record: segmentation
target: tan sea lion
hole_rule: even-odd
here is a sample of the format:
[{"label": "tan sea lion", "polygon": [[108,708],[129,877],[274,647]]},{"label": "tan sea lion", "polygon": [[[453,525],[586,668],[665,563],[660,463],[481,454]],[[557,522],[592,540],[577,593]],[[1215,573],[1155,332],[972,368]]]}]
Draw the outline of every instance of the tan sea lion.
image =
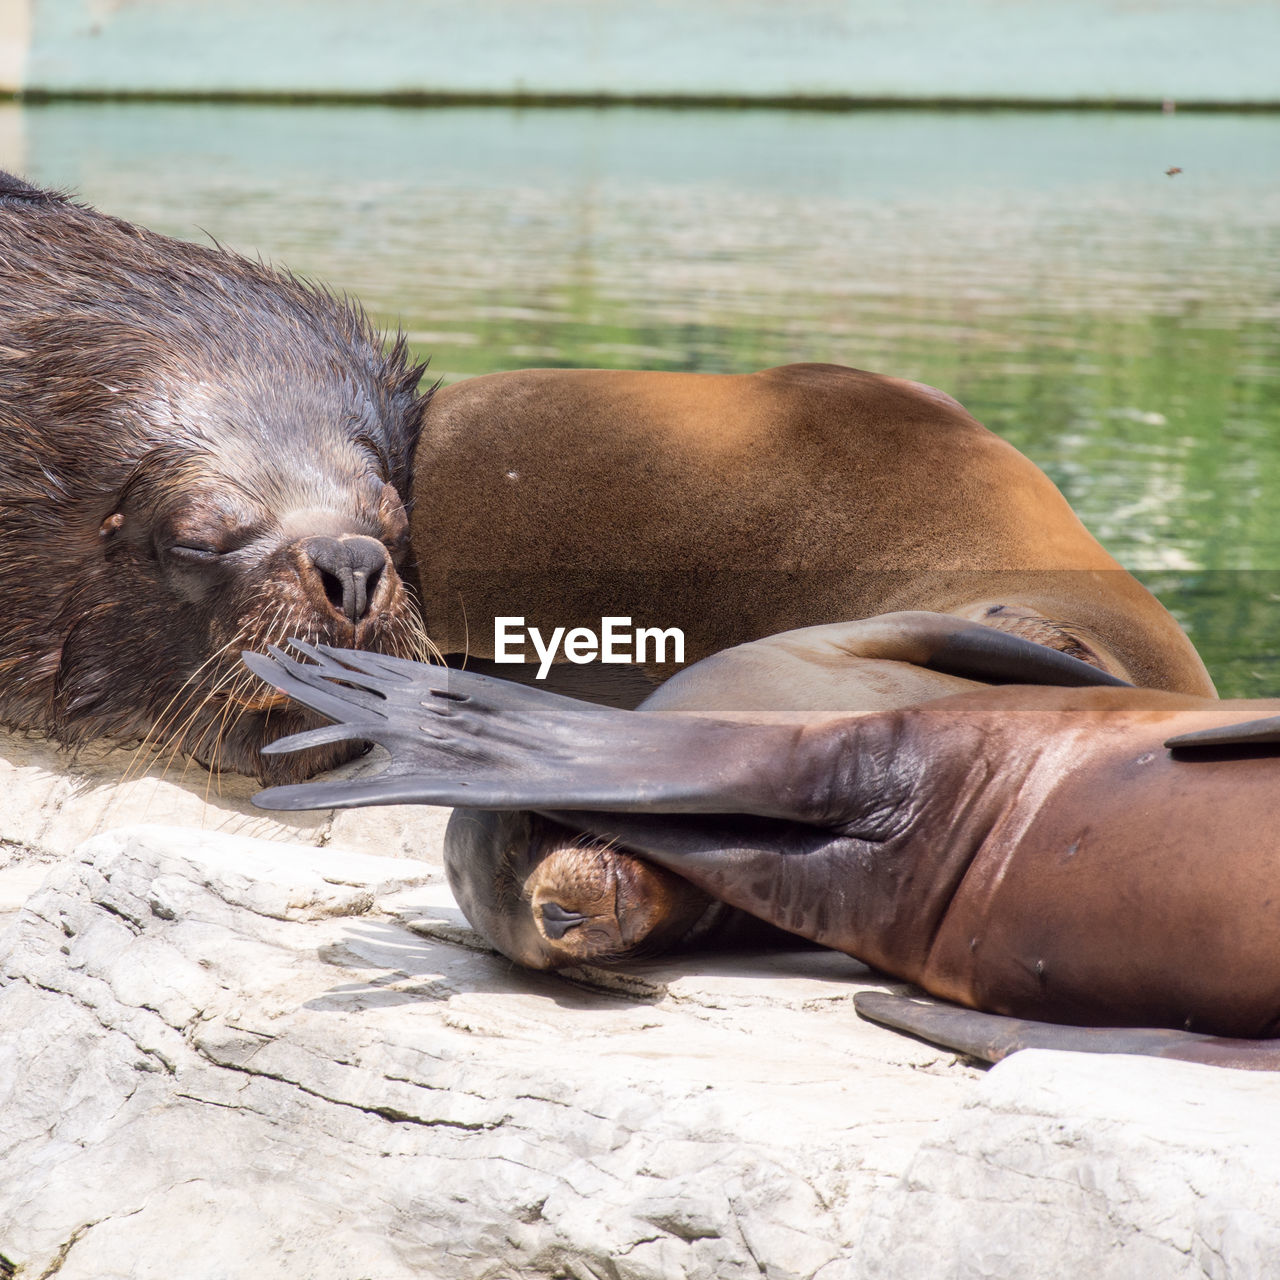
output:
[{"label": "tan sea lion", "polygon": [[[603,616],[631,617],[637,626],[683,629],[687,662],[784,630],[906,610],[952,613],[1061,649],[1138,684],[1206,695],[1214,691],[1202,664],[1176,623],[1094,540],[1047,477],[1017,450],[985,429],[950,396],[921,384],[832,365],[798,364],[747,375],[542,369],[481,376],[437,391],[417,454],[412,528],[427,627],[442,650],[493,658],[495,616],[518,616],[547,636],[557,627],[599,628]],[[633,705],[653,686],[643,682],[619,693],[618,704]],[[675,667],[649,660],[650,677],[669,677]],[[486,664],[482,669],[510,678],[520,669]],[[622,669],[596,666],[595,677],[623,676]]]},{"label": "tan sea lion", "polygon": [[0,654],[0,721],[42,730],[63,742],[148,739],[169,759],[181,752],[215,767],[275,777],[300,776],[342,758],[334,748],[288,764],[260,757],[261,744],[313,722],[243,677],[238,650],[301,633],[339,644],[419,654],[421,628],[400,576],[408,554],[407,496],[412,456],[426,399],[416,391],[422,372],[399,342],[388,353],[357,305],[229,251],[171,240],[0,173],[0,563],[7,586]]},{"label": "tan sea lion", "polygon": [[[471,920],[514,960],[537,967],[629,958],[706,934],[708,903],[725,903],[797,935],[850,954],[970,1010],[1064,1024],[1180,1030],[1067,1035],[1067,1047],[1150,1052],[1251,1066],[1280,1067],[1280,1050],[1251,1042],[1280,1035],[1280,701],[1230,702],[1128,687],[975,686],[955,694],[947,682],[1005,663],[1035,676],[1037,656],[1012,652],[1013,637],[916,617],[898,621],[916,652],[915,693],[939,675],[933,698],[881,712],[752,711],[741,665],[721,667],[729,694],[717,712],[681,713],[674,681],[662,713],[605,708],[493,679],[374,656],[304,648],[312,663],[246,656],[263,679],[338,723],[271,746],[272,752],[357,737],[389,749],[391,766],[376,778],[277,788],[258,798],[272,809],[412,802],[461,805],[445,850],[458,899]],[[1046,1032],[961,1011],[872,998],[862,1003],[872,1015],[946,1041],[948,1018],[967,1020],[962,1047],[994,1057]],[[838,636],[773,638],[821,655],[800,686],[800,702],[825,684],[830,705],[857,699],[858,675],[820,660]],[[1103,678],[1079,663],[1037,677],[1065,681]],[[705,706],[710,682],[684,677]]]}]

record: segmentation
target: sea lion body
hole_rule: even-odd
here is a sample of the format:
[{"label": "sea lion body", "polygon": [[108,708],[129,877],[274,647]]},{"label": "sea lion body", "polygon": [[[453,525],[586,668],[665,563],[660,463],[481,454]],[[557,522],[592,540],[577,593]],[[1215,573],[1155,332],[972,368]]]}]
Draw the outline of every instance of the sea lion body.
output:
[{"label": "sea lion body", "polygon": [[[915,877],[933,884],[919,918],[938,921],[909,951],[881,965],[956,1003],[1014,1016],[1077,1024],[1166,1026],[1229,1036],[1280,1036],[1280,764],[1273,751],[1243,759],[1179,759],[1163,743],[1176,735],[1280,711],[1280,702],[1204,703],[1142,691],[1038,692],[1034,710],[1023,710],[1022,690],[993,690],[923,707],[902,717],[893,748],[901,761],[921,760],[930,771],[952,768],[955,776],[937,775],[937,792],[952,804],[922,817],[919,835],[906,834],[905,845],[918,860]],[[970,846],[974,851],[949,895],[948,861]]]},{"label": "sea lion body", "polygon": [[[1280,703],[1212,703],[1146,690],[1032,691],[1019,687],[958,695],[901,711],[806,725],[802,748],[785,747],[777,726],[742,732],[770,766],[751,775],[760,790],[809,783],[783,827],[732,820],[718,830],[715,857],[701,857],[714,821],[650,830],[644,819],[573,814],[574,827],[642,853],[713,897],[968,1007],[1029,1019],[1087,1025],[1174,1027],[1222,1036],[1271,1037],[1280,1034],[1280,765],[1273,751],[1250,759],[1183,761],[1162,745],[1170,736],[1280,710]],[[828,837],[811,839],[805,817]]]},{"label": "sea lion body", "polygon": [[[982,621],[1077,655],[1135,683],[1208,695],[1214,691],[1202,664],[1175,621],[1091,536],[1047,477],[1017,450],[984,428],[950,396],[921,384],[832,365],[800,364],[744,375],[578,370],[531,370],[483,376],[443,388],[433,401],[417,456],[413,530],[426,624],[441,649],[492,659],[495,616],[519,616],[548,636],[556,626],[598,628],[604,616],[630,616],[637,626],[683,629],[687,663],[786,630],[906,610],[935,611]],[[650,662],[652,677],[669,677],[674,667]]]},{"label": "sea lion body", "polygon": [[[1280,717],[1280,702],[1232,702],[1122,687],[980,686],[887,711],[678,713],[674,700],[660,713],[600,708],[479,676],[312,650],[320,666],[252,661],[276,685],[339,723],[318,736],[357,736],[389,747],[393,765],[381,778],[278,789],[262,797],[268,808],[396,802],[463,804],[445,851],[467,915],[515,960],[539,967],[640,955],[698,933],[697,903],[725,903],[802,937],[848,953],[941,998],[991,1013],[1069,1024],[1176,1028],[1211,1037],[1275,1037],[1280,1028],[1280,749],[1265,735],[1242,736],[1235,726],[1250,716]],[[632,861],[656,868],[665,900],[629,866]],[[1217,728],[1222,736],[1199,745],[1183,736]]]},{"label": "sea lion body", "polygon": [[[185,753],[215,767],[285,776],[257,751],[271,737],[305,726],[297,714],[241,678],[237,651],[301,632],[342,644],[416,654],[420,628],[398,571],[408,557],[408,479],[424,401],[415,390],[421,375],[400,345],[388,355],[358,307],[228,251],[170,240],[0,173],[0,488],[0,562],[8,588],[0,653],[0,718],[8,725],[41,729],[64,742],[148,739],[170,755]],[[335,762],[333,750],[284,767],[291,775]]]}]

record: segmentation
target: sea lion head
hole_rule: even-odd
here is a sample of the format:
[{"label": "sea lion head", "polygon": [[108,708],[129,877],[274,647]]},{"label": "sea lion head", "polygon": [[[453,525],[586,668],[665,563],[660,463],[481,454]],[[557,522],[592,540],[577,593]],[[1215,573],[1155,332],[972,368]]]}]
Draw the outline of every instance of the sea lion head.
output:
[{"label": "sea lion head", "polygon": [[527,812],[458,810],[451,817],[445,839],[445,864],[452,892],[470,923],[507,957],[526,967],[538,969],[621,962],[665,951],[693,933],[716,905],[711,898],[680,877],[625,850]]},{"label": "sea lion head", "polygon": [[409,550],[404,495],[427,398],[417,390],[423,373],[399,340],[388,351],[358,305],[225,250],[173,241],[46,194],[0,193],[0,424],[10,445],[0,468],[0,562],[8,587],[6,626],[0,644],[0,714],[8,723],[43,729],[65,742],[144,739],[207,764],[279,781],[303,776],[352,754],[346,745],[303,753],[303,759],[258,756],[265,742],[320,722],[246,675],[237,655],[294,637],[421,657],[421,627],[401,576]]}]

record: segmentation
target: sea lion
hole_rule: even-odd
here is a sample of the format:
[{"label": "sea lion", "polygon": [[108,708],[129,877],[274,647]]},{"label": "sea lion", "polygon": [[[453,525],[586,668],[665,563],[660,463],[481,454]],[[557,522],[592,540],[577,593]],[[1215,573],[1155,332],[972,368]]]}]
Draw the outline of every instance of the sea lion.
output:
[{"label": "sea lion", "polygon": [[[493,659],[495,617],[515,615],[548,636],[555,627],[599,629],[603,616],[631,617],[637,626],[683,629],[687,663],[784,630],[908,610],[950,613],[1060,648],[1136,684],[1211,696],[1213,689],[1203,665],[1174,620],[1091,536],[1047,477],[1013,447],[985,429],[952,397],[921,384],[832,365],[800,364],[744,375],[537,369],[478,377],[441,389],[432,403],[417,454],[412,525],[426,626],[442,650]],[[652,680],[618,687],[617,704],[634,706],[674,665],[650,660],[644,667]],[[594,677],[622,680],[627,668],[596,666]],[[520,668],[483,663],[481,669],[512,679]]]},{"label": "sea lion", "polygon": [[408,556],[407,494],[413,453],[428,398],[417,391],[423,371],[398,340],[388,353],[358,305],[227,250],[174,241],[0,173],[0,424],[6,443],[0,463],[0,562],[8,587],[0,661],[0,718],[6,725],[39,729],[64,743],[142,739],[210,765],[280,779],[325,767],[341,757],[332,749],[281,767],[258,754],[261,744],[312,722],[242,677],[238,651],[298,633],[337,644],[408,654],[421,652],[419,624],[399,573]]},{"label": "sea lion", "polygon": [[608,709],[479,676],[379,657],[303,647],[311,663],[246,656],[263,679],[338,723],[268,747],[275,752],[354,737],[386,746],[392,765],[379,777],[277,788],[257,798],[264,807],[287,809],[417,801],[487,811],[526,809],[575,833],[548,854],[546,840],[512,841],[510,828],[460,830],[448,855],[460,902],[480,928],[499,920],[498,944],[519,962],[540,967],[642,954],[696,929],[698,901],[726,903],[972,1010],[1062,1024],[1181,1029],[1164,1036],[1103,1036],[1071,1047],[1146,1051],[1254,1066],[1280,1066],[1280,1049],[1220,1043],[1280,1036],[1279,763],[1280,701],[1232,702],[1126,687],[982,686],[887,711],[670,713]]}]

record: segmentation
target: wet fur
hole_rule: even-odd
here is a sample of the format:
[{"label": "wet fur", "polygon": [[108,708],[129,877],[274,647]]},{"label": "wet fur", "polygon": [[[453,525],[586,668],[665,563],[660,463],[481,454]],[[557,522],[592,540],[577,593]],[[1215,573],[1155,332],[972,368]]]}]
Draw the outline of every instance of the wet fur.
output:
[{"label": "wet fur", "polygon": [[[290,275],[221,249],[172,240],[0,174],[0,472],[0,565],[8,588],[0,653],[0,720],[76,744],[95,738],[156,741],[167,752],[276,780],[303,775],[351,754],[332,746],[295,765],[258,758],[261,743],[318,722],[243,680],[237,652],[297,633],[405,654],[419,652],[412,606],[394,573],[389,575],[377,615],[356,626],[320,608],[292,549],[300,531],[284,529],[290,513],[339,510],[352,531],[383,540],[396,562],[407,554],[407,525],[398,494],[409,494],[412,457],[428,396],[417,393],[422,372],[399,339],[388,353],[359,306]],[[193,529],[237,535],[229,554],[195,566],[177,560],[171,547]]]}]

